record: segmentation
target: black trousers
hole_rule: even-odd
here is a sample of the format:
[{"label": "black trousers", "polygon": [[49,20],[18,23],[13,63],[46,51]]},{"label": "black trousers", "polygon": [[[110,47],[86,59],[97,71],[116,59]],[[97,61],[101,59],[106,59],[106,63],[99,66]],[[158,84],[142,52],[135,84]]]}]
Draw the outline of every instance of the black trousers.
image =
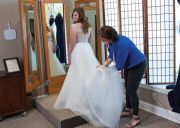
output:
[{"label": "black trousers", "polygon": [[146,70],[147,64],[147,60],[144,61],[138,65],[132,68],[125,70],[124,69],[125,81],[126,97],[126,108],[132,108],[133,112],[133,115],[138,115],[139,111],[139,100],[137,92],[140,83]]}]

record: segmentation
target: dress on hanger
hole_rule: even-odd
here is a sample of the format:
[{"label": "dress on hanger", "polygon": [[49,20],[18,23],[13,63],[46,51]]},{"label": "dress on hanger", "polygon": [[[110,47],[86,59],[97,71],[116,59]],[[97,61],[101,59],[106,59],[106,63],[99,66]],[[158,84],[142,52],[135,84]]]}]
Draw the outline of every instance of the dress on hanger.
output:
[{"label": "dress on hanger", "polygon": [[85,35],[82,30],[79,23],[71,25],[76,29],[75,35],[77,40],[73,51],[71,55],[71,64],[68,71],[67,75],[62,88],[56,101],[53,108],[58,110],[61,109],[69,109],[75,113],[81,116],[90,123],[96,126],[101,127],[107,127],[112,128],[118,126],[120,118],[121,113],[125,102],[124,87],[121,82],[120,74],[114,66],[109,68],[95,68],[99,63],[95,56],[92,48],[89,42],[90,38],[91,28],[89,28],[89,32]]},{"label": "dress on hanger", "polygon": [[63,66],[59,61],[56,55],[56,53],[53,53],[53,45],[52,34],[49,30],[49,32],[47,32],[48,40],[48,48],[49,54],[50,68],[51,76],[63,75],[66,74],[65,70]]},{"label": "dress on hanger", "polygon": [[[57,47],[58,46],[57,52],[58,56],[58,57],[61,63],[67,63],[66,60],[66,54],[65,39],[65,35],[64,31],[65,33],[64,26],[64,21],[62,16],[59,12],[55,18],[55,23],[57,32],[56,30]],[[58,52],[59,50],[59,53]]]}]

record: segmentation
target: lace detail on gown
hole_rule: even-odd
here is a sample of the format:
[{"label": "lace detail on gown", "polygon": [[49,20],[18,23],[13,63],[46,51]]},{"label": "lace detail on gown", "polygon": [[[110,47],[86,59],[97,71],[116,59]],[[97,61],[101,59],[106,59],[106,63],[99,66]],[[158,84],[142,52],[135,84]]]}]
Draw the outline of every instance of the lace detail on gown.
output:
[{"label": "lace detail on gown", "polygon": [[[77,28],[77,42],[88,42],[89,37],[91,30],[91,29],[90,27],[87,34],[84,34],[82,30],[83,29]],[[89,43],[90,43],[90,42],[89,41]]]}]

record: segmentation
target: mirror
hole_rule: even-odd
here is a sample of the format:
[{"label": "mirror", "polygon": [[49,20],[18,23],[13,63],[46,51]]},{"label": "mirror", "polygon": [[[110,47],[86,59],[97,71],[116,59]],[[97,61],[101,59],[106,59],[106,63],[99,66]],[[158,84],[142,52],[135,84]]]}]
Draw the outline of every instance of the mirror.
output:
[{"label": "mirror", "polygon": [[65,75],[66,73],[66,67],[65,67],[67,63],[67,41],[66,28],[65,24],[66,26],[65,20],[64,3],[45,3],[45,15],[46,33],[44,36],[45,39],[46,37],[47,43],[46,41],[44,42],[48,44],[48,51],[44,51],[48,53],[48,57],[47,61],[49,60],[50,73],[51,77],[62,75]]},{"label": "mirror", "polygon": [[101,57],[101,43],[99,35],[97,34],[99,29],[100,29],[100,25],[99,12],[99,1],[97,0],[79,0],[75,1],[75,7],[80,7],[84,8],[85,14],[88,19],[89,22],[93,29],[93,45],[92,45],[94,52],[96,56],[100,62],[100,63],[102,62]]},{"label": "mirror", "polygon": [[34,13],[34,7],[33,5],[29,3],[28,5],[27,3],[25,7],[27,12],[26,22],[27,26],[26,29],[28,37],[27,40],[28,52],[28,56],[29,72],[29,80],[32,84],[39,79],[38,77],[38,73],[37,68],[38,70],[37,59],[37,46],[35,34],[35,22],[34,18],[35,20]]},{"label": "mirror", "polygon": [[41,81],[41,77],[40,72],[41,72],[40,59],[40,45],[38,27],[35,25],[38,25],[37,14],[36,1],[34,0],[23,0],[20,2],[21,6],[21,18],[22,24],[21,22],[22,30],[23,43],[24,59],[24,63],[25,77],[26,87],[27,91],[30,91],[39,85],[40,85]]},{"label": "mirror", "polygon": [[49,82],[48,87],[48,93],[50,94],[59,93],[62,84],[63,84],[66,74],[67,70],[68,58],[67,43],[69,39],[69,32],[70,26],[69,22],[68,5],[68,1],[66,0],[44,0],[42,1],[41,2],[41,7],[42,19],[43,29],[44,49],[45,58],[46,64],[47,78]]}]

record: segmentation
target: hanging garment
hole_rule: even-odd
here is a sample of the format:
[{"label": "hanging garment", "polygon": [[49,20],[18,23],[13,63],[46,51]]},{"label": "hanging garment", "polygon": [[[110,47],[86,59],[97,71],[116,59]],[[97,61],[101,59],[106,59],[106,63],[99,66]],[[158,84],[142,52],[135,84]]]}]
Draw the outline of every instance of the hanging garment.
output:
[{"label": "hanging garment", "polygon": [[57,55],[61,63],[66,63],[66,53],[65,42],[64,27],[64,22],[63,18],[59,12],[55,19],[56,29],[57,30],[56,33],[57,47],[57,54],[59,55]]}]

